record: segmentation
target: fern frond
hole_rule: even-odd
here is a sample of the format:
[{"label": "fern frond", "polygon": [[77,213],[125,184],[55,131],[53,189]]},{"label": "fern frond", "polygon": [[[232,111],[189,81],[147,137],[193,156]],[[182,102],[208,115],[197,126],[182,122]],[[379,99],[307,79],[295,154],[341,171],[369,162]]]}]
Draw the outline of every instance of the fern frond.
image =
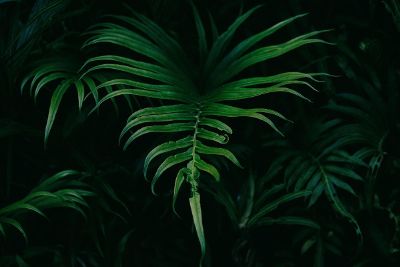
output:
[{"label": "fern frond", "polygon": [[[201,175],[208,175],[219,181],[221,175],[219,169],[208,160],[208,156],[221,156],[239,167],[243,167],[232,152],[221,146],[228,143],[232,128],[226,123],[226,119],[242,117],[257,119],[265,123],[281,134],[273,119],[289,120],[277,111],[263,107],[242,108],[235,104],[238,100],[253,98],[275,93],[283,93],[309,100],[296,90],[300,86],[316,90],[311,84],[320,74],[291,71],[268,76],[248,77],[233,80],[246,69],[280,56],[306,45],[326,42],[315,37],[326,31],[315,31],[297,36],[284,43],[258,47],[262,40],[305,15],[294,16],[252,36],[235,45],[230,44],[237,31],[260,6],[254,7],[237,18],[226,30],[219,34],[213,25],[214,40],[208,40],[207,32],[197,8],[192,5],[194,19],[198,35],[199,63],[191,62],[181,44],[166,31],[148,18],[132,10],[132,16],[107,16],[108,21],[97,24],[89,30],[90,36],[82,47],[90,47],[102,44],[123,48],[128,52],[120,55],[111,52],[89,58],[79,71],[70,69],[69,62],[43,65],[26,78],[22,88],[29,82],[36,95],[51,82],[60,81],[53,94],[45,134],[47,140],[61,101],[66,91],[73,88],[77,91],[79,108],[88,96],[93,96],[96,104],[94,110],[108,100],[116,101],[116,97],[123,96],[128,99],[132,96],[158,99],[166,102],[159,106],[142,108],[136,111],[129,117],[120,137],[125,149],[132,143],[143,136],[151,134],[163,134],[171,136],[167,142],[158,145],[150,151],[145,160],[144,173],[146,178],[155,158],[160,158],[161,162],[156,169],[151,180],[151,188],[154,194],[157,181],[168,170],[174,167],[179,167],[176,175],[173,202],[175,202],[183,181],[187,182],[191,189],[190,204],[203,255],[205,251],[205,241],[201,218],[200,197],[198,189]],[[99,90],[105,88],[108,94],[100,99]],[[110,72],[108,76],[101,75]]]},{"label": "fern frond", "polygon": [[92,91],[95,89],[93,79],[86,76],[84,80],[80,80],[77,71],[80,66],[79,62],[70,59],[55,57],[46,60],[25,77],[21,84],[21,93],[23,93],[27,88],[32,96],[33,95],[36,103],[39,94],[43,89],[51,87],[54,84],[56,84],[55,88],[52,93],[45,130],[44,140],[46,144],[60,106],[62,100],[65,94],[69,90],[75,90],[77,94],[79,110],[81,109],[85,98],[85,90],[86,84],[96,98],[98,98],[97,92]]},{"label": "fern frond", "polygon": [[348,195],[357,196],[357,195],[352,185],[365,181],[365,175],[368,165],[365,161],[363,154],[357,153],[349,154],[347,146],[357,144],[354,138],[347,138],[353,134],[347,131],[343,133],[341,130],[345,125],[342,120],[334,119],[319,121],[312,123],[307,131],[311,132],[307,136],[311,137],[303,148],[293,148],[288,141],[283,148],[284,153],[276,161],[287,166],[283,174],[286,182],[286,187],[296,192],[306,190],[311,192],[308,199],[308,206],[310,207],[316,204],[324,194],[331,205],[333,209],[346,218],[354,226],[357,236],[362,240],[361,230],[355,218],[348,210],[341,200],[343,193],[347,193]]},{"label": "fern frond", "polygon": [[35,214],[47,218],[44,212],[46,209],[55,208],[68,208],[76,211],[86,218],[86,213],[83,208],[89,206],[84,198],[95,194],[87,189],[83,189],[87,186],[77,180],[71,180],[71,177],[80,175],[79,171],[65,170],[54,175],[44,180],[23,198],[4,207],[0,208],[0,235],[6,236],[6,225],[11,226],[22,234],[26,242],[28,237],[20,221],[22,216],[28,213]]}]

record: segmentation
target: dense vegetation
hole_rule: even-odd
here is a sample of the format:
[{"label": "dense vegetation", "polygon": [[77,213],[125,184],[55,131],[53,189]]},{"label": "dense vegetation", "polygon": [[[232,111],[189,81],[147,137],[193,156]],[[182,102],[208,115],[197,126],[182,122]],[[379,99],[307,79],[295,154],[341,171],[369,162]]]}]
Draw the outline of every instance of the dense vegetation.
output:
[{"label": "dense vegetation", "polygon": [[275,266],[400,266],[400,82],[400,2],[396,0],[345,1],[341,0],[313,1],[292,0],[276,1],[248,0],[215,1],[161,0],[136,1],[52,0],[0,0],[0,167],[0,266],[72,266],[77,267],[96,266],[244,266],[248,267]]}]

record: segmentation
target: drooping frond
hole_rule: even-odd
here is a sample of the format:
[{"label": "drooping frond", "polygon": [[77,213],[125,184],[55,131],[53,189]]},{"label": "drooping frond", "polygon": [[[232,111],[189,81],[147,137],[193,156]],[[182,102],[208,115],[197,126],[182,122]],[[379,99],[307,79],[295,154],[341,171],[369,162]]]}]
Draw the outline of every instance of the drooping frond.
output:
[{"label": "drooping frond", "polygon": [[44,139],[46,144],[51,130],[62,100],[67,91],[72,89],[76,91],[78,99],[78,105],[81,109],[85,97],[85,93],[84,89],[86,85],[93,91],[96,98],[97,94],[95,90],[95,84],[92,78],[86,76],[84,80],[80,80],[77,71],[80,67],[79,62],[70,59],[66,60],[61,57],[55,57],[46,60],[25,77],[21,84],[21,94],[26,88],[29,90],[30,94],[34,96],[35,101],[42,90],[51,86],[56,85],[51,98],[45,131]]},{"label": "drooping frond", "polygon": [[[80,111],[82,109],[84,102],[88,100],[88,97],[92,98],[95,105],[98,103],[103,91],[107,94],[112,90],[111,86],[104,85],[100,91],[97,85],[106,83],[110,80],[105,73],[97,73],[90,76],[81,77],[79,70],[81,67],[81,62],[74,57],[74,54],[67,57],[51,57],[44,60],[28,74],[26,75],[21,84],[21,93],[28,90],[36,102],[40,93],[45,90],[51,92],[51,97],[47,119],[45,129],[44,142],[47,143],[51,131],[63,99],[70,90],[75,91],[77,96],[77,104]],[[132,108],[131,98],[125,97],[128,102],[128,105]],[[114,108],[118,111],[118,107],[113,99]]]},{"label": "drooping frond", "polygon": [[71,177],[79,175],[81,173],[71,170],[67,170],[58,173],[44,180],[23,198],[12,203],[4,207],[0,208],[0,235],[6,236],[9,228],[13,228],[22,234],[26,242],[28,237],[20,221],[21,217],[29,213],[41,216],[46,217],[44,210],[52,208],[69,208],[79,212],[82,216],[86,217],[86,213],[83,208],[88,206],[85,197],[91,196],[95,195],[91,191],[84,189],[86,186],[77,180],[71,180]]}]

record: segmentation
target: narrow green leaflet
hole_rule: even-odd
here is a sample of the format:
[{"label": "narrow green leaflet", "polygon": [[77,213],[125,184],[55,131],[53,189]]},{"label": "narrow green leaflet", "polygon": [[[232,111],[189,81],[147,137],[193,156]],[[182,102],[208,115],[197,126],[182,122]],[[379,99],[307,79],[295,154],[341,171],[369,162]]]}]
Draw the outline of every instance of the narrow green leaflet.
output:
[{"label": "narrow green leaflet", "polygon": [[44,139],[46,144],[48,139],[50,131],[51,131],[55,118],[59,108],[61,100],[62,100],[63,96],[73,82],[72,80],[66,80],[58,86],[53,95],[51,99],[47,121],[45,129],[45,135]]},{"label": "narrow green leaflet", "polygon": [[130,136],[126,142],[124,146],[124,150],[136,139],[141,136],[150,133],[172,133],[188,131],[193,131],[194,127],[194,123],[170,123],[172,124],[162,125],[158,125],[146,126],[137,130],[133,133]]},{"label": "narrow green leaflet", "polygon": [[204,231],[203,227],[202,216],[201,206],[200,199],[200,195],[199,193],[195,193],[189,200],[193,219],[194,224],[198,238],[200,244],[201,252],[200,267],[206,252],[206,244]]},{"label": "narrow green leaflet", "polygon": [[170,156],[163,161],[158,168],[152,180],[151,185],[151,189],[153,193],[154,195],[155,193],[155,185],[159,178],[162,174],[163,172],[177,164],[187,161],[192,158],[192,149],[188,149],[187,151],[171,156]]},{"label": "narrow green leaflet", "polygon": [[303,198],[311,194],[311,191],[301,191],[299,192],[293,193],[289,193],[266,205],[258,210],[256,214],[255,214],[249,219],[248,223],[249,225],[256,224],[258,220],[277,208],[281,205],[285,203],[299,198]]},{"label": "narrow green leaflet", "polygon": [[150,164],[153,159],[158,156],[162,154],[170,152],[175,150],[180,149],[186,148],[192,145],[193,141],[193,137],[192,136],[188,136],[184,138],[176,141],[170,141],[166,143],[159,145],[151,150],[147,155],[145,159],[143,173],[144,171],[144,176],[147,177],[147,171]]},{"label": "narrow green leaflet", "polygon": [[187,174],[189,170],[187,169],[180,169],[175,179],[175,182],[173,194],[172,208],[174,213],[178,215],[175,208],[176,200],[177,200],[180,189],[185,179],[185,175]]},{"label": "narrow green leaflet", "polygon": [[237,166],[241,168],[243,168],[233,153],[228,150],[223,148],[211,147],[205,145],[199,141],[197,141],[196,146],[197,152],[201,154],[207,154],[223,156],[228,159]]},{"label": "narrow green leaflet", "polygon": [[195,167],[210,174],[210,175],[214,177],[217,182],[220,180],[220,175],[218,171],[213,165],[209,164],[203,160],[198,156],[196,156],[195,159]]},{"label": "narrow green leaflet", "polygon": [[12,218],[1,218],[0,221],[3,225],[8,225],[16,229],[23,237],[26,243],[28,242],[28,238],[27,235],[22,226],[18,221]]}]

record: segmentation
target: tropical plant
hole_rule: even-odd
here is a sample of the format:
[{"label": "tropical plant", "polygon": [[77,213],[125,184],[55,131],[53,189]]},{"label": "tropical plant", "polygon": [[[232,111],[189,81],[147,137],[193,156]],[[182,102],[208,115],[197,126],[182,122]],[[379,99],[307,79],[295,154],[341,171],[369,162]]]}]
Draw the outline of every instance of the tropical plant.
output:
[{"label": "tropical plant", "polygon": [[[398,1],[263,1],[154,0],[131,3],[125,1],[0,0],[0,152],[0,267],[51,266],[107,267],[138,266],[196,266],[199,240],[203,265],[250,267],[271,266],[397,266],[400,259],[400,224],[398,175],[400,170],[399,105]],[[335,30],[323,34],[336,45],[325,45],[315,28]],[[313,86],[317,81],[319,94],[304,90]],[[171,190],[168,177],[175,178],[175,184]],[[275,26],[265,29],[264,25],[276,22]],[[117,135],[125,151],[118,147]],[[258,3],[263,5],[248,9]]]},{"label": "tropical plant", "polygon": [[[305,144],[301,144],[300,148],[290,146],[286,140],[279,142],[269,142],[272,144],[279,145],[281,150],[285,149],[289,150],[276,160],[273,164],[272,168],[278,168],[278,170],[270,170],[277,173],[284,162],[287,162],[284,172],[284,176],[287,188],[292,188],[296,192],[304,188],[313,192],[309,199],[308,207],[314,205],[321,195],[324,193],[337,211],[345,216],[350,216],[339,199],[336,190],[339,189],[346,191],[352,195],[356,194],[351,185],[351,180],[356,181],[363,181],[362,175],[357,173],[364,173],[356,168],[364,168],[368,165],[364,162],[364,150],[351,154],[344,148],[350,136],[343,136],[343,132],[339,131],[341,120],[334,120],[316,121],[308,125]],[[335,134],[335,131],[340,132]]]},{"label": "tropical plant", "polygon": [[95,71],[114,70],[120,72],[118,76],[98,86],[98,89],[110,86],[121,86],[98,102],[97,107],[107,100],[123,95],[133,95],[177,102],[178,104],[167,102],[160,106],[140,109],[131,114],[120,136],[120,140],[130,134],[124,145],[124,150],[138,138],[149,133],[191,133],[183,138],[170,140],[157,146],[147,154],[144,165],[144,174],[146,178],[148,169],[154,158],[171,153],[158,167],[152,179],[151,187],[154,194],[156,183],[162,174],[176,165],[186,163],[185,167],[179,168],[175,181],[173,201],[174,204],[183,182],[189,182],[191,191],[190,202],[193,219],[199,239],[203,257],[205,253],[205,243],[199,192],[200,173],[204,172],[212,176],[216,181],[220,181],[220,174],[216,167],[204,160],[209,155],[223,156],[239,167],[242,167],[232,152],[215,144],[222,145],[228,143],[228,135],[233,133],[231,127],[219,118],[244,117],[255,118],[266,123],[276,131],[279,131],[269,116],[273,116],[286,120],[284,116],[274,110],[265,108],[242,108],[224,103],[247,99],[278,92],[290,94],[306,99],[303,95],[292,89],[295,84],[313,88],[306,80],[314,80],[316,75],[298,72],[288,72],[267,76],[248,77],[236,79],[246,69],[254,65],[282,55],[304,45],[325,42],[314,37],[324,31],[314,31],[294,38],[284,43],[253,48],[267,37],[297,19],[305,15],[295,16],[247,38],[229,50],[229,44],[237,29],[260,7],[255,7],[237,18],[226,31],[216,37],[214,42],[209,46],[204,26],[196,8],[192,6],[198,35],[198,62],[190,62],[182,46],[160,27],[144,16],[134,12],[132,17],[120,16],[112,16],[118,22],[106,22],[98,24],[90,33],[92,37],[85,43],[84,47],[106,43],[125,48],[145,58],[133,59],[125,55],[102,55],[90,58],[83,67],[87,69],[82,76],[86,77]]},{"label": "tropical plant", "polygon": [[0,232],[3,237],[6,237],[5,225],[7,225],[12,227],[19,231],[27,242],[28,238],[26,233],[18,218],[28,213],[33,213],[46,218],[46,215],[42,212],[46,209],[53,208],[70,208],[78,212],[83,216],[86,216],[86,212],[82,209],[89,206],[84,198],[93,196],[93,192],[83,189],[84,185],[83,183],[76,180],[70,180],[71,176],[76,176],[80,174],[79,172],[68,170],[58,173],[44,180],[27,195],[23,198],[0,209]]}]

